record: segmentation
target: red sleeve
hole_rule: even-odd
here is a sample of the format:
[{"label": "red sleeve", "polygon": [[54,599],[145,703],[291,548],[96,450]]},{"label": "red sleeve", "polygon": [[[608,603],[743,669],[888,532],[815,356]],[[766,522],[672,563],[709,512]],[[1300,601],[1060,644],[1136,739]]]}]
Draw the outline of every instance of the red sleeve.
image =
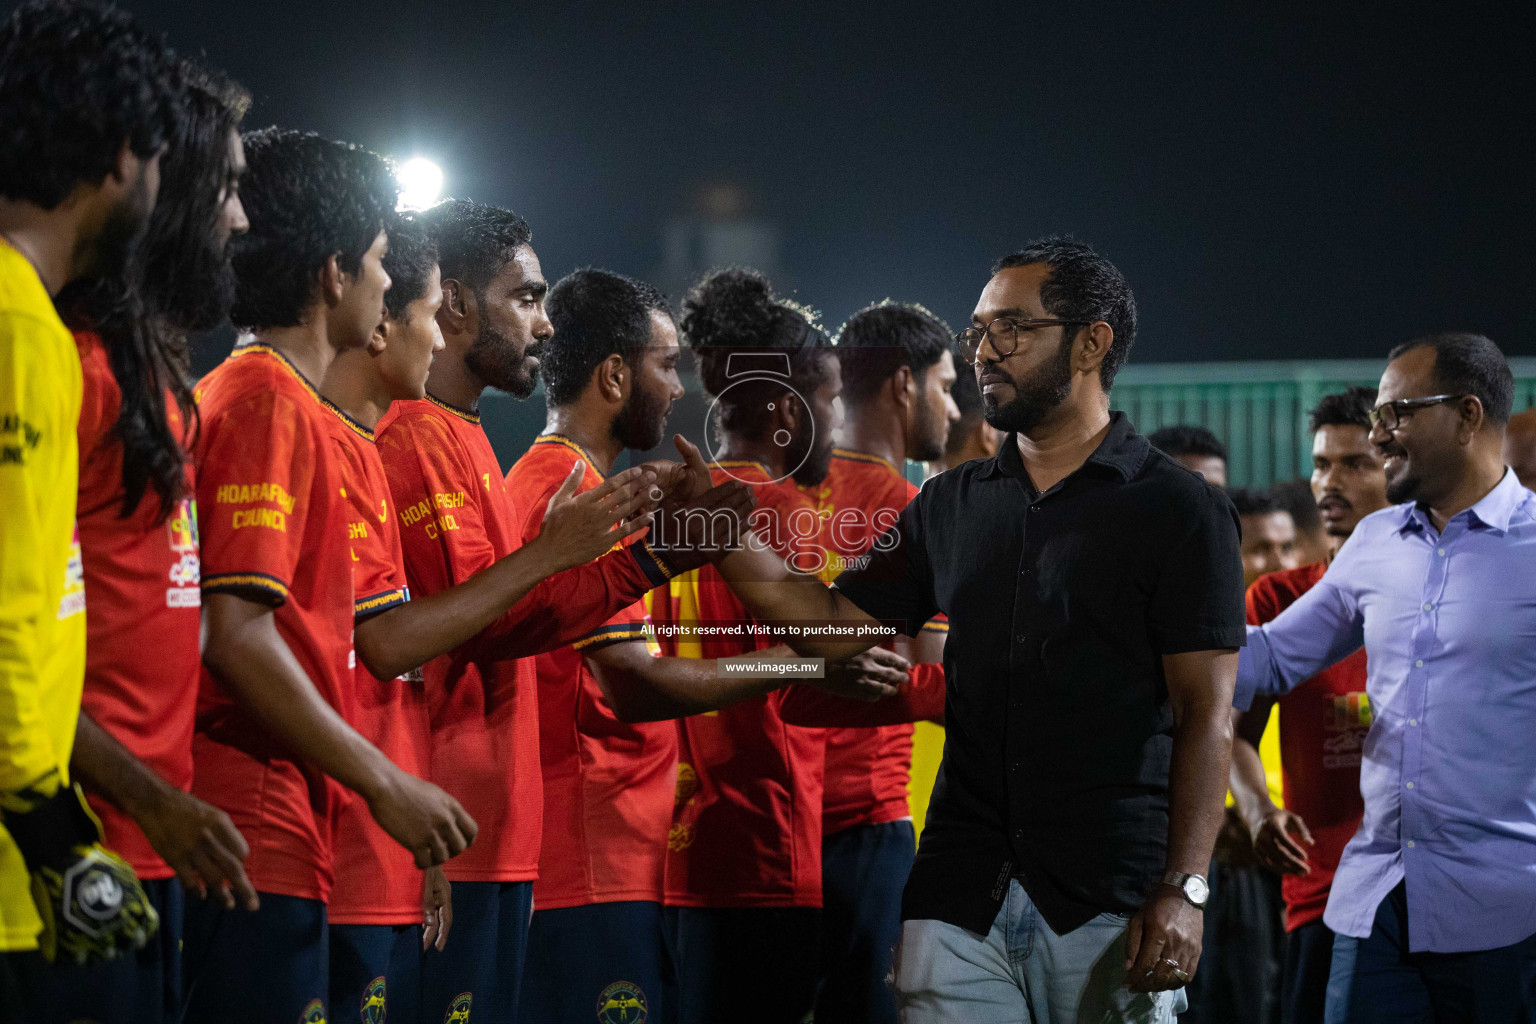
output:
[{"label": "red sleeve", "polygon": [[355,618],[362,619],[407,602],[408,594],[403,573],[397,522],[389,503],[381,473],[369,466],[370,453],[359,447],[370,442],[336,438],[334,444],[345,484],[349,541],[352,561]]},{"label": "red sleeve", "polygon": [[1245,595],[1246,621],[1250,625],[1261,625],[1275,619],[1282,609],[1281,603],[1272,579],[1268,576],[1263,576],[1254,582],[1248,589]]},{"label": "red sleeve", "polygon": [[213,423],[204,425],[206,441],[197,481],[203,592],[236,591],[261,594],[277,603],[285,602],[300,557],[304,526],[318,461],[324,457],[305,415],[289,397],[277,392],[263,392],[235,402]]},{"label": "red sleeve", "polygon": [[800,684],[789,687],[783,693],[780,705],[780,716],[790,725],[818,727],[864,728],[927,721],[944,724],[945,677],[941,665],[925,663],[912,666],[909,683],[895,695],[872,703],[834,695],[810,685]]},{"label": "red sleeve", "polygon": [[619,617],[626,626],[634,618],[626,611],[660,583],[653,574],[666,570],[638,544],[607,553],[596,561],[564,571],[543,581],[481,635],[490,656],[498,659],[522,657],[557,649],[588,638]]}]

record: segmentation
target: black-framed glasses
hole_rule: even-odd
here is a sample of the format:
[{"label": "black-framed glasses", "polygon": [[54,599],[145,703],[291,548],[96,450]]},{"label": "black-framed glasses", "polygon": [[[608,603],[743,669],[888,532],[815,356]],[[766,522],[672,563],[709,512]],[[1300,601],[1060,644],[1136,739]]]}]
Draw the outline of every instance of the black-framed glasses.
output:
[{"label": "black-framed glasses", "polygon": [[1405,413],[1410,413],[1416,410],[1457,401],[1467,396],[1464,392],[1457,394],[1445,394],[1418,398],[1404,399],[1383,403],[1370,410],[1369,419],[1373,427],[1378,425],[1389,432],[1398,428]]},{"label": "black-framed glasses", "polygon": [[968,328],[957,333],[954,339],[959,353],[966,362],[973,364],[982,345],[990,337],[993,347],[999,358],[1007,358],[1017,350],[1019,337],[1021,333],[1048,326],[1086,326],[1094,321],[1069,320],[1049,318],[1035,319],[1024,319],[1006,316],[997,318],[982,326]]}]

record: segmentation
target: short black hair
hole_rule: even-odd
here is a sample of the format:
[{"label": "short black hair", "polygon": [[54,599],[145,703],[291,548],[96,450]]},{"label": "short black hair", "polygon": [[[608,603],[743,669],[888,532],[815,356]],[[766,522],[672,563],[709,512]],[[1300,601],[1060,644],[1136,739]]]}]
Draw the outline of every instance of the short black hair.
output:
[{"label": "short black hair", "polygon": [[243,135],[248,168],[241,184],[241,197],[250,225],[248,233],[231,242],[238,289],[231,317],[237,327],[258,330],[298,325],[311,304],[318,276],[331,256],[337,256],[341,270],[354,275],[377,236],[393,220],[398,187],[391,164],[378,154],[351,144],[326,139],[316,134],[272,127]]},{"label": "short black hair", "polygon": [[[1113,330],[1114,338],[1100,365],[1100,377],[1103,390],[1109,392],[1119,369],[1127,360],[1136,335],[1137,313],[1133,294],[1123,274],[1110,262],[1086,244],[1066,236],[1052,236],[1035,241],[997,261],[991,270],[994,275],[1003,269],[1034,264],[1046,264],[1052,273],[1041,285],[1040,294],[1045,311],[1055,318],[1089,321],[1106,321]],[[1068,331],[1068,337],[1075,337],[1075,331]]]},{"label": "short black hair", "polygon": [[1240,517],[1272,514],[1285,511],[1272,494],[1264,490],[1235,487],[1226,488],[1226,493]]},{"label": "short black hair", "polygon": [[385,294],[385,308],[392,319],[404,323],[409,305],[426,296],[432,269],[439,263],[436,242],[416,214],[404,213],[392,219],[388,227],[389,246],[382,265],[392,282]]},{"label": "short black hair", "polygon": [[437,241],[442,277],[459,281],[479,294],[513,257],[516,249],[531,244],[531,231],[525,220],[510,210],[462,199],[448,199],[422,212],[422,218]]},{"label": "short black hair", "polygon": [[543,345],[540,355],[540,373],[545,383],[547,405],[562,406],[577,400],[590,380],[594,369],[611,355],[618,354],[627,360],[650,344],[652,312],[674,315],[665,295],[651,285],[610,271],[588,267],[573,271],[554,285],[546,299],[546,312],[554,328],[554,336]]},{"label": "short black hair", "polygon": [[[750,422],[773,396],[791,388],[805,397],[822,385],[836,354],[830,339],[818,325],[813,311],[775,295],[766,276],[750,268],[732,268],[710,272],[692,288],[684,301],[680,326],[694,351],[705,392],[718,399],[729,386],[732,394],[719,402],[721,427],[728,432],[750,430]],[[748,375],[732,388],[732,377],[744,376],[731,362],[731,356],[766,356],[776,361],[787,360],[790,376],[781,384],[770,377]],[[741,365],[753,365],[750,358]]]},{"label": "short black hair", "polygon": [[1156,430],[1147,436],[1147,440],[1155,448],[1174,458],[1186,455],[1202,456],[1218,458],[1225,462],[1229,460],[1228,449],[1208,428],[1194,425],[1171,425]]},{"label": "short black hair", "polygon": [[98,185],[113,170],[124,143],[140,158],[148,158],[161,150],[176,123],[176,57],[162,39],[138,26],[128,14],[115,8],[66,0],[35,0],[19,6],[0,28],[0,195],[49,210],[56,208],[79,184]]},{"label": "short black hair", "polygon": [[929,369],[950,351],[954,334],[944,321],[919,304],[893,302],[888,299],[862,309],[851,316],[838,333],[837,350],[840,362],[843,400],[850,405],[858,405],[872,398],[901,366],[909,367],[920,382]]},{"label": "short black hair", "polygon": [[1435,353],[1434,374],[1437,392],[1470,394],[1479,398],[1489,422],[1499,426],[1506,425],[1512,412],[1514,385],[1513,376],[1506,358],[1497,345],[1485,336],[1463,332],[1447,332],[1424,336],[1397,346],[1388,354],[1389,363],[1418,348],[1432,348]]},{"label": "short black hair", "polygon": [[1374,387],[1350,386],[1344,391],[1323,396],[1309,414],[1309,432],[1316,433],[1322,426],[1357,426],[1367,430],[1371,429],[1370,413],[1375,404],[1378,392]]},{"label": "short black hair", "polygon": [[1298,532],[1312,534],[1321,532],[1324,526],[1308,478],[1295,478],[1274,485],[1270,491],[1278,507],[1290,514]]}]

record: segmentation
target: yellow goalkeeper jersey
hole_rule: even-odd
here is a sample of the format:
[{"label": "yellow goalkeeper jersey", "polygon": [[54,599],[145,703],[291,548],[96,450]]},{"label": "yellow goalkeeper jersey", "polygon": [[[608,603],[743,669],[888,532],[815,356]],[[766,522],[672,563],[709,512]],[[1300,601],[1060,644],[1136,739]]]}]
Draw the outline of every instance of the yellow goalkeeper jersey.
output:
[{"label": "yellow goalkeeper jersey", "polygon": [[[85,597],[80,549],[75,525],[78,478],[77,423],[82,403],[82,373],[76,346],[33,267],[19,252],[0,238],[0,792],[12,792],[55,770],[65,780],[79,712],[85,660]],[[41,925],[30,894],[27,874],[19,852],[0,824],[0,952],[34,949]]]}]

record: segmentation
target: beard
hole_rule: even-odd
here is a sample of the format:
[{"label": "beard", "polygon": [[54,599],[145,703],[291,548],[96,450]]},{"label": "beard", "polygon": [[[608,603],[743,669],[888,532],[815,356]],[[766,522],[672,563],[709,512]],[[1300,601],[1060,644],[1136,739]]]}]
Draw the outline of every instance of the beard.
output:
[{"label": "beard", "polygon": [[97,235],[77,244],[74,263],[81,268],[79,277],[102,278],[113,276],[121,272],[137,254],[136,250],[154,206],[154,200],[149,194],[143,168],[129,193],[109,210]]},{"label": "beard", "polygon": [[635,389],[630,395],[614,420],[611,427],[613,437],[627,450],[648,451],[659,446],[665,434],[667,421],[671,410],[671,401],[641,389]]},{"label": "beard", "polygon": [[935,412],[931,404],[922,403],[917,406],[912,432],[914,438],[912,460],[922,462],[935,461],[943,456],[946,449],[948,426]]},{"label": "beard", "polygon": [[786,451],[786,463],[796,467],[791,473],[792,478],[798,485],[813,486],[823,482],[829,473],[835,443],[831,437],[819,439],[808,432],[809,436],[803,441],[797,437]]},{"label": "beard", "polygon": [[526,399],[533,393],[537,379],[537,366],[530,370],[526,357],[537,354],[537,344],[532,344],[520,351],[508,335],[492,327],[482,317],[477,335],[465,357],[465,365],[481,380],[490,386],[506,392],[518,399]]},{"label": "beard", "polygon": [[[1063,342],[1056,358],[1044,364],[1027,380],[1013,382],[1015,397],[1005,404],[998,404],[989,394],[983,393],[985,419],[988,424],[1001,431],[1027,434],[1035,428],[1071,394],[1071,346]],[[999,368],[992,372],[1003,373]]]},{"label": "beard", "polygon": [[1389,502],[1393,504],[1401,504],[1419,499],[1422,486],[1422,479],[1405,471],[1395,478],[1387,480],[1386,493]]}]

